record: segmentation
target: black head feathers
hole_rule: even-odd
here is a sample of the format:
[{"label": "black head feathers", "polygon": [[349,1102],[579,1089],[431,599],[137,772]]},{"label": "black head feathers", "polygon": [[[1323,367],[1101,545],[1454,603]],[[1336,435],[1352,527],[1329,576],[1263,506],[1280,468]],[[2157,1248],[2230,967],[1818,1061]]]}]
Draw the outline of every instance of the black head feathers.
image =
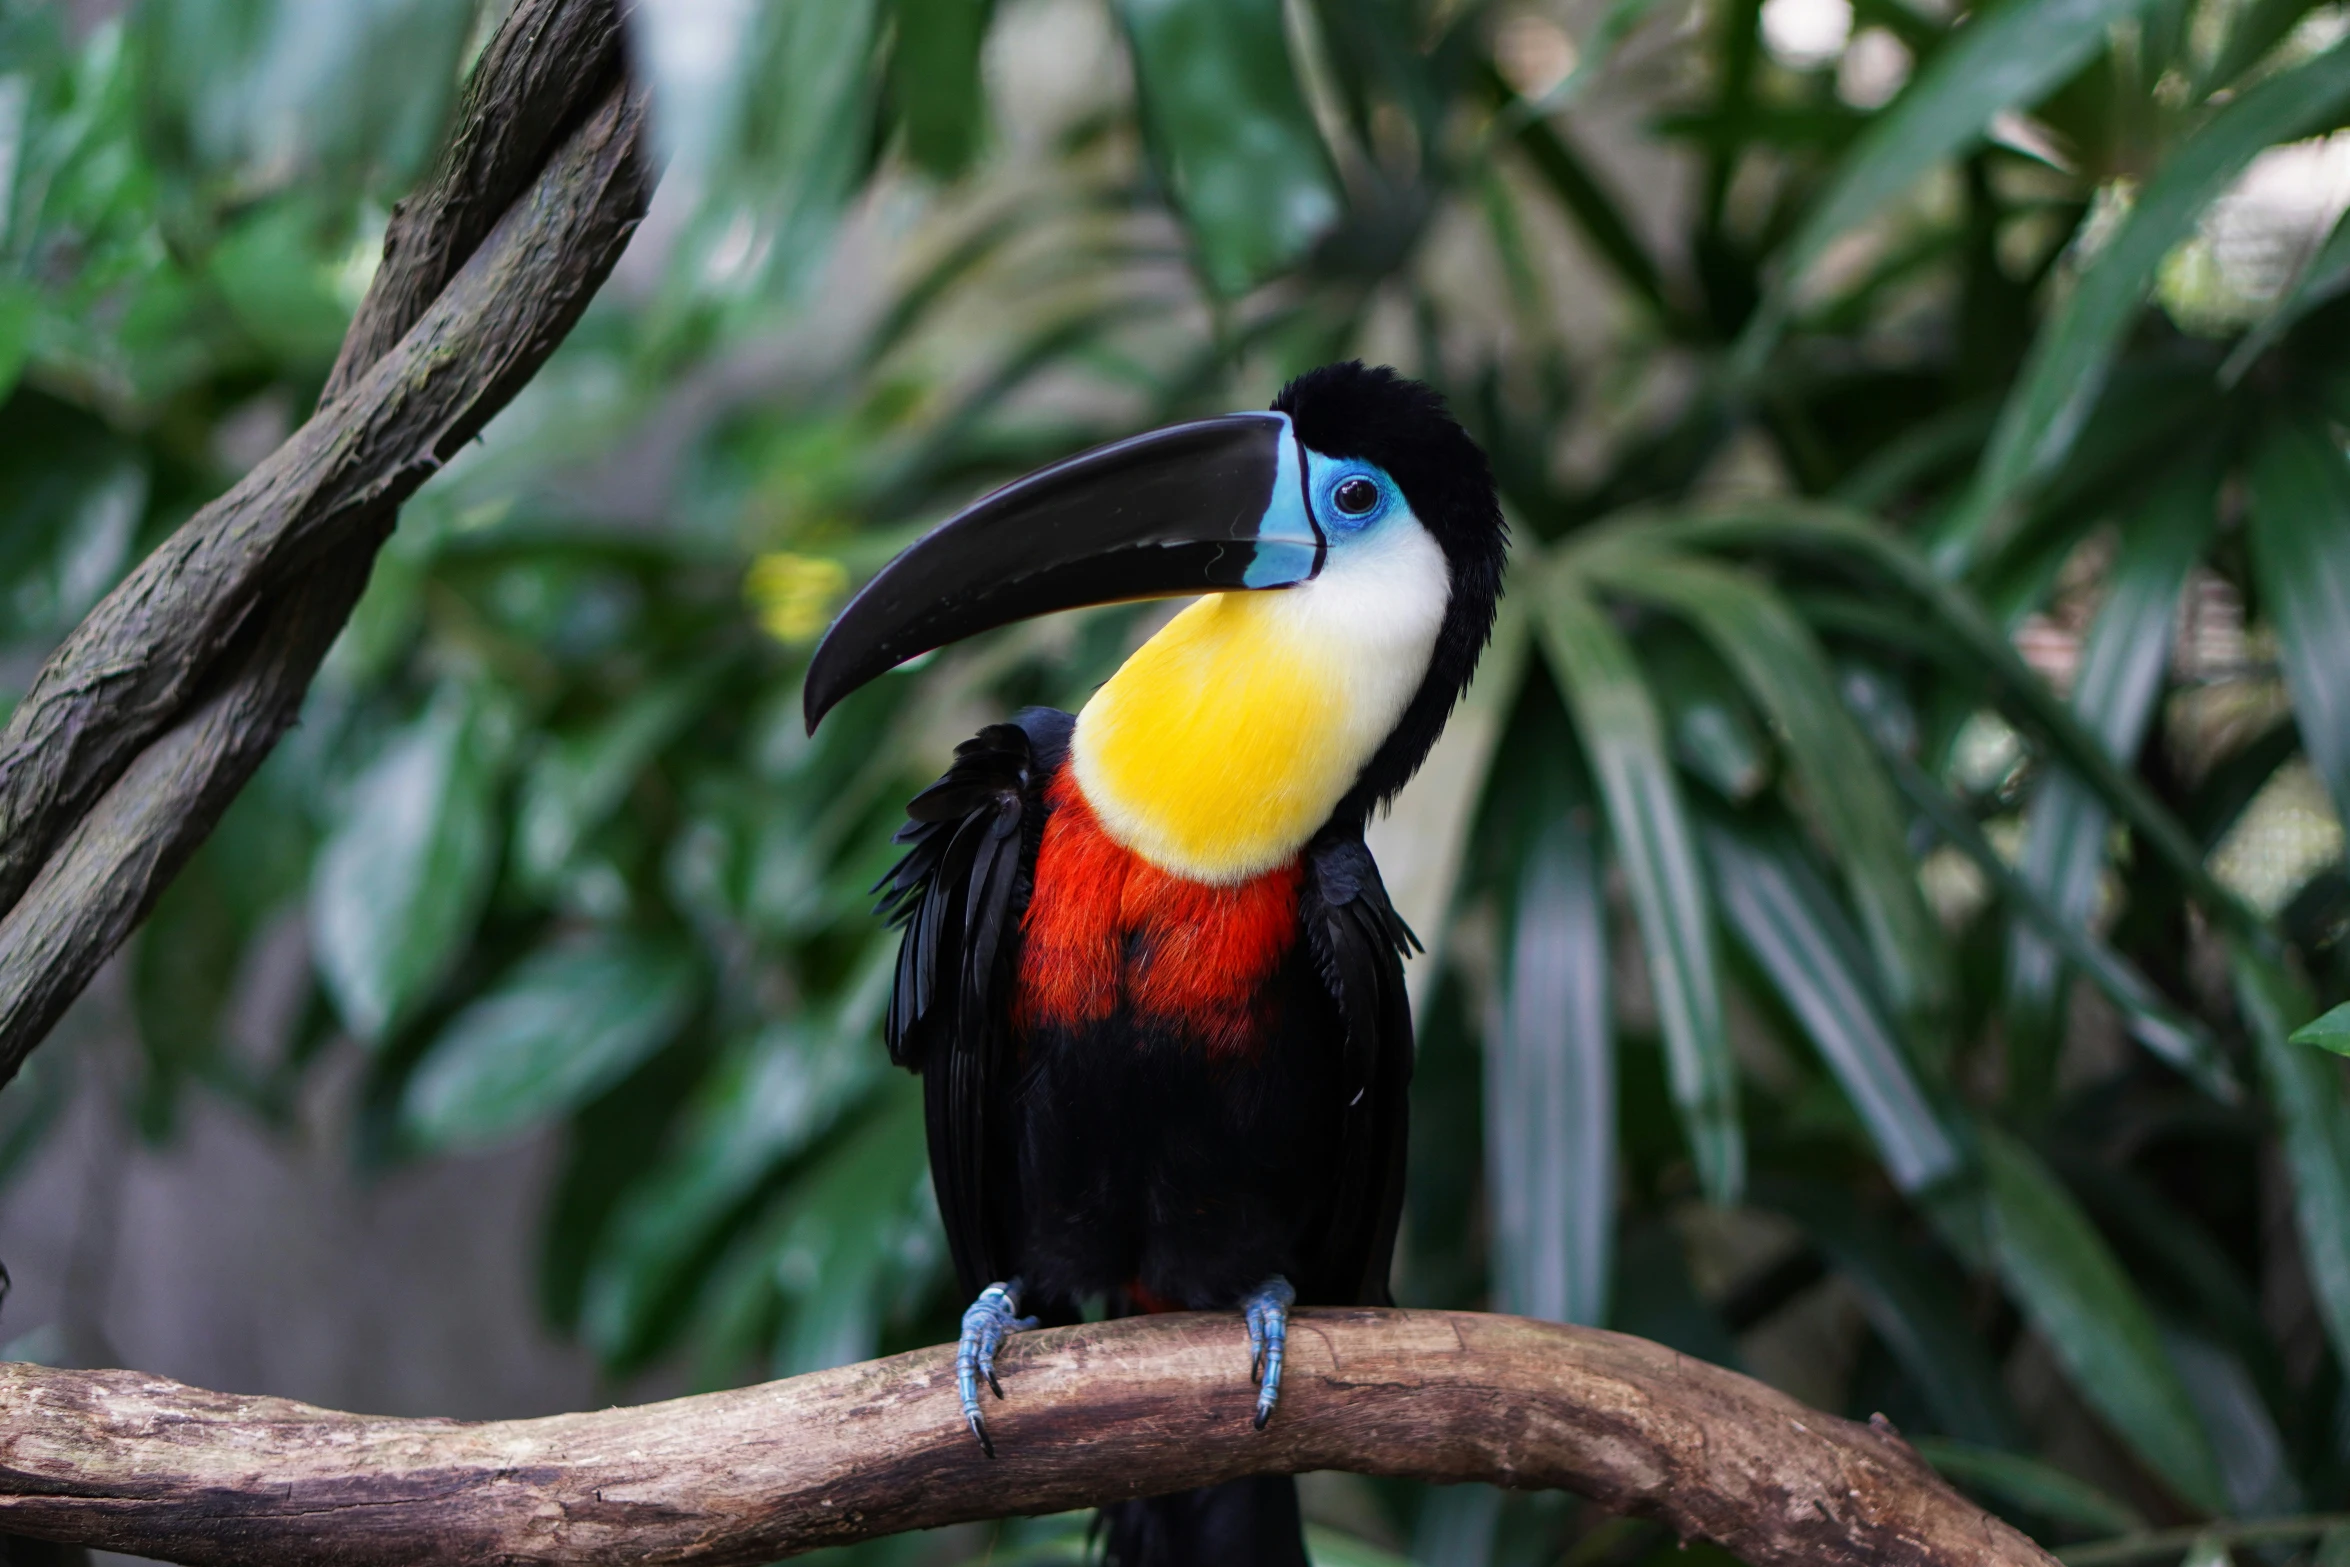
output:
[{"label": "black head feathers", "polygon": [[1467,562],[1489,556],[1496,571],[1508,540],[1485,453],[1449,413],[1440,393],[1387,367],[1344,361],[1307,372],[1285,385],[1271,407],[1289,415],[1302,444],[1329,457],[1360,458],[1378,464],[1395,480],[1415,512],[1453,561],[1456,575]]},{"label": "black head feathers", "polygon": [[1359,819],[1400,789],[1424,759],[1470,679],[1494,625],[1508,540],[1487,458],[1475,442],[1450,414],[1440,393],[1387,367],[1345,361],[1307,372],[1285,385],[1271,407],[1289,415],[1300,442],[1327,457],[1363,459],[1384,468],[1446,556],[1451,578],[1449,604],[1427,675],[1396,730],[1375,754],[1339,813]]}]

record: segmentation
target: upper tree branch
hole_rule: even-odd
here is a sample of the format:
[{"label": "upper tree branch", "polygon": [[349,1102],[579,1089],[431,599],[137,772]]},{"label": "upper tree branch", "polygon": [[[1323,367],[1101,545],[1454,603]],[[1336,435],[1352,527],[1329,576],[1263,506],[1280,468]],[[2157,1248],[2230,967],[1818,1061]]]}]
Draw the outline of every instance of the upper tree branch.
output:
[{"label": "upper tree branch", "polygon": [[0,1060],[3,1082],[141,916],[293,718],[325,648],[348,615],[399,505],[527,382],[580,315],[643,213],[652,182],[642,149],[643,104],[623,76],[615,0],[520,0],[468,83],[462,123],[436,174],[388,231],[386,259],[347,339],[321,410],[227,494],[192,517],[100,603],[48,661],[0,736]]},{"label": "upper tree branch", "polygon": [[1724,1545],[1758,1567],[2055,1567],[2029,1539],[1952,1491],[1891,1431],[1826,1416],[1740,1375],[1624,1335],[1472,1313],[1312,1310],[1295,1315],[1281,1408],[1266,1432],[1251,1430],[1246,1339],[1238,1316],[1163,1316],[1016,1336],[999,1361],[1008,1400],[989,1409],[1001,1459],[982,1458],[955,1409],[953,1350],[942,1347],[756,1387],[635,1408],[490,1424],[360,1417],[277,1400],[212,1394],[139,1374],[0,1365],[0,1529],[188,1563],[258,1567],[323,1559],[353,1567],[519,1562],[748,1564],[901,1530],[1091,1505],[1261,1473],[1338,1469],[1432,1480],[1564,1488]]},{"label": "upper tree branch", "polygon": [[515,197],[531,182],[560,138],[600,97],[622,65],[621,18],[612,0],[517,0],[470,75],[456,115],[457,129],[424,187],[396,207],[386,232],[382,263],[348,330],[321,402],[339,397],[406,333],[486,236]]}]

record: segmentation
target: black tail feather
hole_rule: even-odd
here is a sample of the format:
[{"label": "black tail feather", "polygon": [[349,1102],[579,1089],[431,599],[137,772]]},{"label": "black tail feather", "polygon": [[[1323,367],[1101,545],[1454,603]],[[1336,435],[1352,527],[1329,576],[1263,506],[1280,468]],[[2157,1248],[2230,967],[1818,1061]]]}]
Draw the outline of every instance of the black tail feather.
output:
[{"label": "black tail feather", "polygon": [[1117,1504],[1101,1511],[1106,1533],[1105,1567],[1309,1567],[1295,1480],[1286,1474],[1249,1477],[1206,1488]]}]

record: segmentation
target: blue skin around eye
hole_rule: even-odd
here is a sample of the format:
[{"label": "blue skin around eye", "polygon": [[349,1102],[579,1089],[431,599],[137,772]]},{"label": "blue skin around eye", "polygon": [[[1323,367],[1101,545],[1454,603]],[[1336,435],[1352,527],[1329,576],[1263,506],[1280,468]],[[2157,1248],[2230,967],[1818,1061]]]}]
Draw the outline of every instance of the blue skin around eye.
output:
[{"label": "blue skin around eye", "polygon": [[[1398,486],[1380,467],[1360,459],[1333,459],[1308,450],[1307,488],[1311,494],[1315,517],[1334,546],[1405,509]],[[1336,497],[1350,479],[1366,479],[1378,488],[1378,502],[1367,511],[1353,515],[1341,509]]]},{"label": "blue skin around eye", "polygon": [[[1324,546],[1337,547],[1385,519],[1408,510],[1394,481],[1380,467],[1360,459],[1334,459],[1305,448],[1293,438],[1283,441],[1273,497],[1257,527],[1252,559],[1242,579],[1248,589],[1290,586],[1313,577],[1321,563]],[[1340,509],[1336,497],[1340,487],[1355,477],[1370,480],[1379,490],[1379,502],[1367,512],[1352,515]],[[1301,451],[1305,465],[1302,481],[1297,465]]]}]

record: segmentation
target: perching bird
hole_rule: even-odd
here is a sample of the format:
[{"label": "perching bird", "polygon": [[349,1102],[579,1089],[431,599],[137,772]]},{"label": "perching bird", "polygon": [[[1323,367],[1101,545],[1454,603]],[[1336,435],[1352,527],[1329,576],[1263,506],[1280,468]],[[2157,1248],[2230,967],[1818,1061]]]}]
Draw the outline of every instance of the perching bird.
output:
[{"label": "perching bird", "polygon": [[[1350,361],[1300,376],[1263,412],[1181,423],[1078,455],[992,493],[920,539],[863,588],[816,650],[805,685],[809,727],[848,692],[918,653],[1022,617],[1123,600],[1202,593],[1125,662],[1076,715],[1031,708],[960,746],[947,774],[913,801],[882,907],[904,931],[886,1028],[892,1059],[924,1076],[933,1184],[962,1287],[976,1298],[963,1320],[958,1389],[972,1435],[993,1456],[977,1393],[1007,1332],[1077,1318],[1089,1297],[1116,1313],[1187,1309],[1245,1313],[1260,1429],[1276,1408],[1290,1305],[1389,1304],[1388,1274],[1403,1194],[1412,1035],[1400,964],[1414,938],[1394,912],[1362,835],[1367,815],[1408,781],[1435,742],[1491,634],[1507,540],[1485,457],[1425,385]],[[1110,1508],[1108,1558],[1119,1567],[1304,1567],[1294,1481],[1262,1477]]]}]

